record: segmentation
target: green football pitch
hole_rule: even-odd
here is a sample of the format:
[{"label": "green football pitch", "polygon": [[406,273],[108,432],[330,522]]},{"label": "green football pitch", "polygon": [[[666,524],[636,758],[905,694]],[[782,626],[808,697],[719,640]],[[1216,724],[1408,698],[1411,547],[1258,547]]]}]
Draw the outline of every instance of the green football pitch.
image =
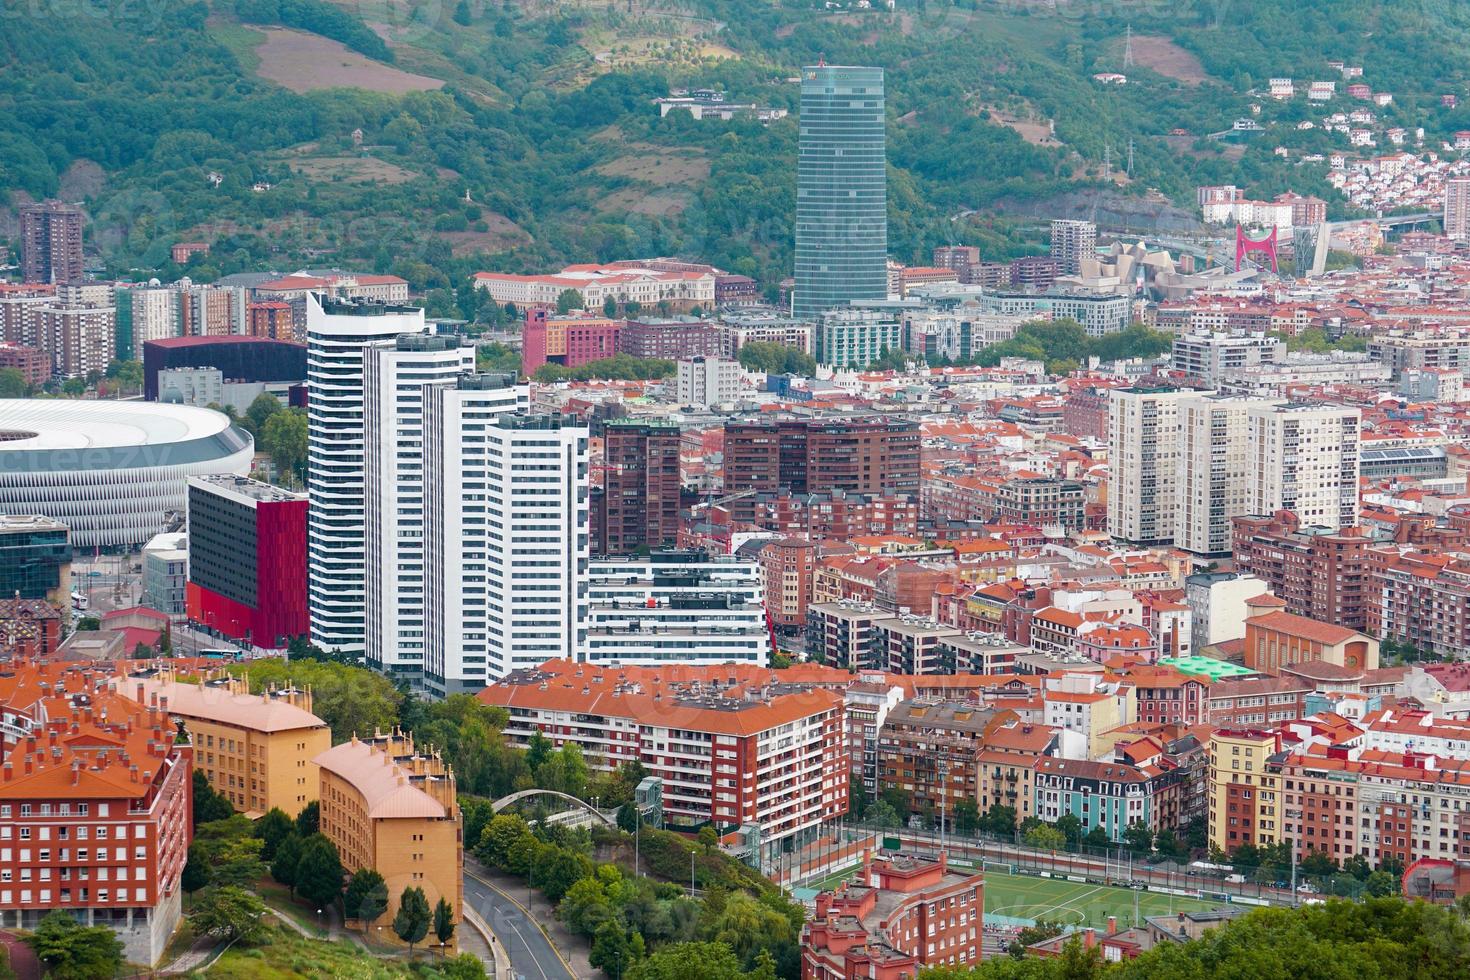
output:
[{"label": "green football pitch", "polygon": [[[1218,908],[1224,903],[1143,890],[1050,878],[1011,874],[992,865],[985,871],[984,900],[986,914],[1014,919],[1055,921],[1066,925],[1106,927],[1109,915],[1116,917],[1119,927],[1127,927],[1134,923],[1135,908],[1139,918]],[[859,870],[855,867],[811,884],[818,889],[829,889],[852,877]]]}]

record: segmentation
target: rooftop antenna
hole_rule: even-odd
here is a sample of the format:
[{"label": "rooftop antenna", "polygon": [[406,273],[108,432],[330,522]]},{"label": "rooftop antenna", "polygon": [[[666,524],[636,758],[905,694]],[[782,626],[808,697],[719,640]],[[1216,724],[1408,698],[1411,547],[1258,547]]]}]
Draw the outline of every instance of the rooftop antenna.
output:
[{"label": "rooftop antenna", "polygon": [[1126,29],[1125,49],[1123,59],[1123,67],[1128,68],[1134,66],[1134,60],[1131,30],[1131,22]]}]

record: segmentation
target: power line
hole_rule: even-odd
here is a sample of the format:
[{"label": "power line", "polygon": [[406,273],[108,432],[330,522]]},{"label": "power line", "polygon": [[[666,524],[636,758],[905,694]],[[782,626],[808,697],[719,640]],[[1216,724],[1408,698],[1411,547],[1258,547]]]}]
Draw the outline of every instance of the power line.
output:
[{"label": "power line", "polygon": [[1131,30],[1131,24],[1127,25],[1125,47],[1123,62],[1123,67],[1128,68],[1134,66],[1134,59]]}]

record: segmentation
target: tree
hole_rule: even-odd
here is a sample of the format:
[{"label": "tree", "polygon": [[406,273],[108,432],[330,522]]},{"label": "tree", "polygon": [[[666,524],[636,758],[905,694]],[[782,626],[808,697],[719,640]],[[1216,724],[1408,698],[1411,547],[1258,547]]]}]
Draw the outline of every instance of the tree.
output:
[{"label": "tree", "polygon": [[343,887],[343,870],[336,847],[329,839],[319,833],[306,838],[302,845],[301,855],[296,872],[296,890],[310,902],[321,909],[341,898]]},{"label": "tree", "polygon": [[298,833],[293,831],[279,844],[270,869],[271,877],[278,883],[286,886],[294,896],[296,889],[298,870],[302,854],[302,839]]},{"label": "tree", "polygon": [[1046,920],[1039,920],[1032,926],[1024,927],[1017,933],[1016,937],[1007,948],[1008,955],[1016,959],[1022,959],[1028,946],[1056,937],[1062,933],[1063,927],[1058,923]]},{"label": "tree", "polygon": [[1067,843],[1065,835],[1056,828],[1042,824],[1032,828],[1025,833],[1023,840],[1026,845],[1033,848],[1053,851],[1063,849]]},{"label": "tree", "polygon": [[105,926],[82,927],[68,912],[57,910],[46,915],[31,935],[25,937],[24,941],[47,967],[47,976],[56,980],[102,980],[113,977],[123,964],[123,945],[113,930]]},{"label": "tree", "polygon": [[263,901],[254,894],[238,886],[227,885],[209,888],[194,902],[188,915],[190,924],[196,934],[213,936],[227,941],[249,943],[259,940],[266,932],[262,919],[267,909]]},{"label": "tree", "polygon": [[648,956],[631,967],[625,975],[625,980],[747,980],[747,976],[731,948],[722,942],[683,942],[658,947]]},{"label": "tree", "polygon": [[280,843],[296,828],[291,818],[278,807],[274,807],[254,824],[253,834],[263,842],[259,857],[268,862],[274,859],[276,850]]},{"label": "tree", "polygon": [[959,801],[954,805],[953,820],[954,828],[959,834],[972,835],[979,826],[980,818],[978,803],[975,799],[966,798]]},{"label": "tree", "polygon": [[1324,877],[1332,874],[1337,870],[1335,862],[1325,851],[1317,850],[1312,850],[1298,862],[1298,870],[1304,875]]},{"label": "tree", "polygon": [[253,432],[261,433],[269,419],[283,410],[283,406],[275,395],[263,392],[252,401],[246,411],[246,416],[254,426]]},{"label": "tree", "polygon": [[14,399],[27,397],[30,393],[30,385],[26,382],[24,374],[17,368],[2,368],[0,372],[0,398]]},{"label": "tree", "polygon": [[584,796],[588,777],[588,768],[579,748],[575,743],[567,742],[562,748],[551,753],[539,768],[533,769],[539,787],[579,797]]},{"label": "tree", "polygon": [[189,846],[186,864],[182,873],[180,883],[183,890],[191,895],[198,890],[210,884],[210,871],[207,857],[200,842],[194,841]]},{"label": "tree", "polygon": [[433,909],[433,931],[441,947],[445,947],[455,933],[455,925],[453,908],[445,898],[441,897]]},{"label": "tree", "polygon": [[554,904],[560,902],[569,890],[577,881],[591,873],[592,869],[590,860],[584,855],[565,847],[552,846],[549,854],[543,855],[531,871],[531,884],[536,887]]},{"label": "tree", "polygon": [[633,964],[643,957],[644,947],[643,937],[614,922],[608,922],[601,927],[595,937],[589,955],[589,965],[599,968],[612,980],[621,980]]},{"label": "tree", "polygon": [[296,831],[303,839],[317,833],[319,829],[319,817],[320,809],[318,801],[314,800],[304,806],[296,818]]},{"label": "tree", "polygon": [[430,908],[422,888],[410,886],[405,888],[400,898],[400,904],[392,923],[392,928],[399,939],[408,944],[411,960],[414,946],[425,938],[429,930],[431,915]]},{"label": "tree", "polygon": [[517,814],[499,814],[494,817],[481,833],[480,841],[475,849],[475,856],[481,863],[493,868],[506,870],[510,850],[518,841],[531,837],[531,832],[524,819]]},{"label": "tree", "polygon": [[816,366],[815,361],[811,356],[796,349],[773,342],[756,342],[744,344],[736,355],[740,365],[750,371],[771,374],[790,374],[809,376],[815,374]]},{"label": "tree", "polygon": [[569,288],[562,291],[558,296],[556,305],[558,313],[565,314],[571,311],[584,308],[585,302],[580,291]]},{"label": "tree", "polygon": [[982,819],[981,829],[993,834],[1004,835],[1012,835],[1016,829],[1017,814],[1013,807],[996,804],[987,810]]},{"label": "tree", "polygon": [[1063,834],[1068,844],[1074,844],[1082,837],[1082,822],[1078,816],[1068,813],[1059,817],[1054,823],[1054,827]]},{"label": "tree", "polygon": [[622,830],[628,833],[634,833],[642,821],[637,804],[630,802],[624,804],[618,809],[616,817],[617,826]]},{"label": "tree", "polygon": [[532,734],[527,744],[526,755],[527,766],[533,774],[537,773],[554,750],[552,743],[538,728]]},{"label": "tree", "polygon": [[439,972],[448,980],[486,980],[486,976],[483,963],[476,955],[469,953],[462,953],[457,956],[441,962]]},{"label": "tree", "polygon": [[462,26],[468,26],[472,21],[471,9],[467,0],[459,0],[456,6],[453,14],[453,18],[456,23]]},{"label": "tree", "polygon": [[1145,857],[1153,851],[1153,832],[1143,821],[1136,821],[1127,827],[1124,833],[1124,837],[1127,848],[1135,857]]},{"label": "tree", "polygon": [[712,825],[704,825],[697,834],[698,841],[705,854],[708,855],[719,845],[720,838],[718,832]]},{"label": "tree", "polygon": [[76,625],[76,630],[80,632],[96,631],[101,629],[101,622],[99,618],[92,616],[86,616],[78,619]]},{"label": "tree", "polygon": [[195,843],[199,845],[201,855],[209,870],[211,883],[222,885],[249,886],[266,874],[268,868],[259,856],[264,842],[252,835],[252,823],[242,814],[233,814],[226,819],[205,823],[196,829]]},{"label": "tree", "polygon": [[603,313],[605,317],[612,318],[616,316],[618,311],[617,304],[614,298],[610,295],[605,297],[603,305]]},{"label": "tree", "polygon": [[359,919],[365,932],[386,910],[388,902],[388,893],[384,877],[375,869],[365,868],[354,873],[348,883],[344,895],[344,913],[346,917]]},{"label": "tree", "polygon": [[1111,838],[1103,827],[1100,825],[1092,828],[1079,842],[1094,853],[1108,849],[1112,844]]},{"label": "tree", "polygon": [[260,432],[260,448],[270,456],[277,469],[283,474],[294,474],[298,481],[304,479],[307,454],[308,425],[305,414],[295,410],[277,412],[269,417]]},{"label": "tree", "polygon": [[192,777],[192,786],[193,824],[196,830],[203,824],[226,819],[234,814],[234,808],[227,799],[213,789],[203,771],[195,768]]},{"label": "tree", "polygon": [[901,818],[890,803],[886,800],[880,799],[871,805],[867,810],[864,816],[865,822],[880,828],[889,829],[901,826]]}]

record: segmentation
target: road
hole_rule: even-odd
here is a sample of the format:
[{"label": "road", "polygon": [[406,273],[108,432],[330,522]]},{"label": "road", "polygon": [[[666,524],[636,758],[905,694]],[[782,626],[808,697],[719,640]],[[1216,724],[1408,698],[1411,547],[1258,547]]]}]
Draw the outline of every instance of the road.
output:
[{"label": "road", "polygon": [[464,878],[465,897],[479,913],[503,944],[511,959],[514,975],[510,980],[576,980],[575,976],[533,919],[527,914],[521,903],[504,891],[466,871]]}]

